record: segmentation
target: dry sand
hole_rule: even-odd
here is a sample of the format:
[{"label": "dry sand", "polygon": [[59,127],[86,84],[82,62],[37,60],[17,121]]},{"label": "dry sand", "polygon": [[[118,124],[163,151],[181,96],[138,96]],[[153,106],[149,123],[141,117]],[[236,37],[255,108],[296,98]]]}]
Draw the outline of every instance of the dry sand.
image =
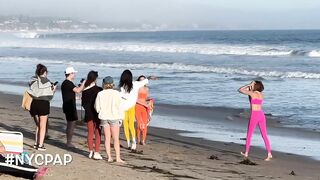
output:
[{"label": "dry sand", "polygon": [[[66,125],[62,111],[58,108],[51,108],[49,131],[50,139],[45,141],[47,151],[44,153],[56,154],[70,153],[74,160],[66,166],[55,166],[49,165],[50,170],[45,179],[70,179],[74,180],[79,179],[89,179],[93,180],[104,179],[210,179],[285,179],[303,180],[305,179],[320,180],[320,162],[301,156],[278,152],[274,152],[274,159],[269,162],[262,161],[265,156],[265,151],[259,148],[252,147],[251,160],[258,165],[248,165],[238,164],[243,160],[239,153],[243,148],[243,145],[210,141],[198,138],[183,137],[178,135],[178,131],[156,128],[149,128],[148,145],[144,146],[138,146],[138,150],[143,152],[142,154],[132,153],[124,148],[121,149],[122,157],[128,164],[122,165],[115,163],[107,163],[105,160],[97,161],[87,158],[86,131],[86,127],[84,123],[79,123],[75,132],[74,141],[76,148],[72,149],[68,149],[65,145],[65,137],[64,133]],[[34,140],[34,131],[35,125],[28,112],[24,111],[20,108],[21,96],[8,95],[0,93],[0,129],[19,131],[24,134],[24,149],[30,153],[42,153],[44,152],[35,151],[32,147]],[[224,111],[220,109],[214,109],[204,112],[200,109],[195,108],[193,112],[190,116],[196,112],[204,116],[227,119],[234,116],[235,111]],[[167,105],[159,108],[156,112],[174,116],[184,111],[184,115],[188,115],[188,111],[181,107],[176,107]],[[6,175],[0,173],[0,180],[19,179],[14,177]],[[101,154],[105,157],[104,145],[101,145]],[[208,159],[212,155],[216,156],[219,159]],[[122,145],[126,145],[122,135]],[[296,175],[290,175],[291,171],[294,171]]]}]

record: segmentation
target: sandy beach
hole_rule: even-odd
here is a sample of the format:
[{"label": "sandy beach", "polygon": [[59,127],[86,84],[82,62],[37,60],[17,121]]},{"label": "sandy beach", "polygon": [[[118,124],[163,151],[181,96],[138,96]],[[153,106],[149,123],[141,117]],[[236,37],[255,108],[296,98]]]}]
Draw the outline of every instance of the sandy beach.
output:
[{"label": "sandy beach", "polygon": [[[45,153],[55,154],[63,154],[68,153],[72,155],[74,161],[66,166],[55,166],[49,165],[50,170],[45,179],[129,179],[249,179],[293,179],[320,180],[320,162],[307,157],[295,155],[287,153],[273,152],[274,159],[269,162],[262,161],[265,157],[265,150],[260,148],[252,147],[250,160],[258,165],[245,165],[240,163],[243,159],[239,153],[243,148],[243,145],[227,142],[216,142],[198,138],[183,137],[179,135],[180,131],[157,128],[150,128],[148,138],[148,144],[145,146],[138,146],[138,150],[142,153],[132,153],[128,150],[124,148],[121,149],[122,157],[128,164],[122,165],[115,163],[109,163],[105,160],[97,161],[88,158],[86,135],[87,128],[84,123],[79,122],[75,132],[74,141],[76,148],[68,149],[65,145],[66,138],[64,133],[66,124],[62,110],[58,108],[51,108],[51,112],[49,120],[49,139],[45,141],[47,150]],[[24,150],[33,153],[44,153],[44,152],[35,151],[32,147],[34,140],[34,131],[35,125],[29,114],[20,107],[21,97],[19,96],[0,93],[0,128],[4,130],[21,131],[24,136]],[[240,115],[242,111],[235,109],[233,110],[221,108],[210,108],[206,109],[202,108],[167,105],[159,105],[154,113],[160,115],[186,117],[193,118],[210,118],[215,121],[225,121],[225,123],[231,123],[245,126],[246,118]],[[305,132],[281,127],[276,122],[271,120],[269,124],[270,131],[277,131],[280,133],[292,133],[296,131],[297,136],[307,136],[311,138],[318,138],[319,134],[315,132]],[[0,174],[2,180],[18,179],[8,175]],[[122,133],[121,133],[121,142],[124,147],[125,143]],[[101,145],[102,149],[101,154],[105,157],[104,145]],[[292,170],[295,175],[291,175]]]}]

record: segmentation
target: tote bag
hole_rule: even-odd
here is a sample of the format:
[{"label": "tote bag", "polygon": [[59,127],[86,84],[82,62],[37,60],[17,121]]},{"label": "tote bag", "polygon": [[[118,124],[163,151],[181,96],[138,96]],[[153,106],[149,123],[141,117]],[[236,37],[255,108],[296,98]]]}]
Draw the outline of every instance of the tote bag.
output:
[{"label": "tote bag", "polygon": [[31,104],[33,99],[32,98],[28,92],[26,90],[23,96],[22,103],[21,107],[25,110],[31,111],[30,110]]}]

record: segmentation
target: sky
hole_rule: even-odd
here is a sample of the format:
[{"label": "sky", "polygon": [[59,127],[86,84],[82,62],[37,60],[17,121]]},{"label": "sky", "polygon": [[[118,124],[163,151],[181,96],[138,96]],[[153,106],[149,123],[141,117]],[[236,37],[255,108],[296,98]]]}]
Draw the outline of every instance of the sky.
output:
[{"label": "sky", "polygon": [[101,22],[128,25],[130,24],[151,25],[172,29],[177,28],[192,29],[196,28],[201,29],[320,29],[320,0],[0,0],[0,15],[17,15],[40,16],[68,17],[95,22]]}]

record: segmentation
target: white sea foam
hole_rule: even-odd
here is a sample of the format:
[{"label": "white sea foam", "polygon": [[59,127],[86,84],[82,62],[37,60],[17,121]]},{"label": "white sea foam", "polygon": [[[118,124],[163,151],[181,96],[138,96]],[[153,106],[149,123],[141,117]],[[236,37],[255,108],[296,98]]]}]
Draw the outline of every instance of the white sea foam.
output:
[{"label": "white sea foam", "polygon": [[[112,43],[92,42],[64,41],[35,41],[24,42],[26,41],[4,41],[0,42],[0,47],[20,47],[35,48],[58,49],[80,50],[91,51],[102,51],[125,52],[141,52],[146,53],[150,52],[169,53],[180,53],[185,54],[189,53],[193,54],[212,55],[236,55],[243,56],[241,55],[254,56],[299,56],[320,57],[320,51],[318,50],[309,51],[299,50],[293,50],[286,47],[279,46],[275,48],[270,46],[256,45],[242,45],[220,44],[179,44],[167,43],[169,44],[161,43],[146,43],[124,42],[118,43],[110,42]],[[38,38],[40,34],[32,33],[20,33],[17,35],[26,38]]]},{"label": "white sea foam", "polygon": [[310,52],[308,54],[309,57],[320,57],[320,50],[314,50]]},{"label": "white sea foam", "polygon": [[18,32],[20,33],[15,33],[14,35],[19,38],[32,39],[39,38],[40,36],[38,33],[34,32]]},{"label": "white sea foam", "polygon": [[84,66],[106,67],[111,68],[117,68],[140,69],[152,69],[168,71],[175,72],[181,72],[204,73],[228,74],[232,75],[235,74],[251,76],[262,77],[290,78],[318,79],[320,79],[320,73],[313,73],[297,71],[287,71],[289,72],[281,71],[272,71],[262,70],[264,71],[251,70],[240,68],[218,67],[212,66],[194,65],[178,63],[131,63],[127,64],[123,63],[102,63],[84,62],[61,60],[39,59],[35,58],[15,57],[0,57],[0,61],[4,61],[25,62],[40,63],[38,62],[49,64],[60,64]]},{"label": "white sea foam", "polygon": [[57,64],[64,64],[67,62],[62,60],[45,59],[34,58],[24,57],[1,57],[0,55],[0,62],[2,61],[9,62],[7,61],[15,63],[16,62],[22,63],[25,62],[36,63],[40,63]]}]

